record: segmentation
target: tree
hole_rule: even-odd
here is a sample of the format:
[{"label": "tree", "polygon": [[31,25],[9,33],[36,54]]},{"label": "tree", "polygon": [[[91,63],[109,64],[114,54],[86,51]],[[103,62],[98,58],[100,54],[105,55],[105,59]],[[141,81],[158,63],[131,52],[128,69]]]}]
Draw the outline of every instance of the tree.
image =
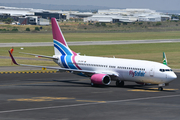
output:
[{"label": "tree", "polygon": [[13,20],[12,18],[8,18],[3,20],[6,24],[10,24],[14,21]]}]

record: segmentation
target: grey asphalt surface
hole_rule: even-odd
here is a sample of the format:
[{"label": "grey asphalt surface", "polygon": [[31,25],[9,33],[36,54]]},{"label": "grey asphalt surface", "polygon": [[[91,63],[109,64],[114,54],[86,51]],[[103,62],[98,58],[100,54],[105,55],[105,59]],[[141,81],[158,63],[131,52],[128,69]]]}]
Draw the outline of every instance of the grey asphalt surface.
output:
[{"label": "grey asphalt surface", "polygon": [[[72,42],[68,42],[66,43],[70,46],[83,45],[106,45],[121,44],[133,44],[148,43],[167,43],[176,42],[180,42],[180,39],[158,39],[156,40],[117,40],[101,41],[88,41]],[[53,42],[34,42],[32,43],[0,43],[0,47],[26,47],[41,46],[53,46]]]},{"label": "grey asphalt surface", "polygon": [[163,91],[157,91],[157,86],[142,86],[132,82],[125,82],[125,87],[121,88],[115,86],[115,81],[108,87],[103,86],[95,87],[91,87],[89,78],[77,76],[69,73],[48,73],[40,74],[0,74],[0,119],[3,120],[93,120],[121,120],[176,120],[180,120],[180,113],[179,115],[180,107],[180,73],[176,73],[178,78],[170,84],[170,86],[165,87]]}]

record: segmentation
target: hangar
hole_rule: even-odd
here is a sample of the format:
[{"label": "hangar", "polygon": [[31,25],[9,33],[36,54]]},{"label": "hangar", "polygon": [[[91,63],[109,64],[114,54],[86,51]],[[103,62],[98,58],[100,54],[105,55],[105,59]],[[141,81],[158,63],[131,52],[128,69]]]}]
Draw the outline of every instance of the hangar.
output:
[{"label": "hangar", "polygon": [[155,22],[162,21],[171,20],[171,16],[160,13],[155,11],[156,10],[144,9],[110,9],[108,10],[98,10],[98,13],[93,15],[94,16],[89,17],[85,19],[84,18],[84,22],[129,22],[142,21]]},{"label": "hangar", "polygon": [[[48,20],[52,18],[50,17],[54,17],[58,20],[68,20],[71,18],[77,18],[84,19],[84,22],[114,22],[112,23],[119,22],[131,22],[142,21],[155,22],[162,21],[171,20],[171,17],[172,16],[161,13],[154,11],[156,10],[144,9],[128,9],[130,8],[124,9],[112,9],[102,10],[98,10],[97,13],[87,12],[71,11],[51,10],[36,9],[30,8],[22,8],[10,7],[0,6],[0,18],[4,18],[9,17],[13,18],[15,21],[19,21],[21,23],[27,23],[27,21],[29,21],[28,24],[40,24],[39,22],[33,23],[36,21],[43,21],[42,23],[50,24],[49,23],[49,22],[45,20]],[[34,19],[37,19],[33,22],[31,21]]]}]

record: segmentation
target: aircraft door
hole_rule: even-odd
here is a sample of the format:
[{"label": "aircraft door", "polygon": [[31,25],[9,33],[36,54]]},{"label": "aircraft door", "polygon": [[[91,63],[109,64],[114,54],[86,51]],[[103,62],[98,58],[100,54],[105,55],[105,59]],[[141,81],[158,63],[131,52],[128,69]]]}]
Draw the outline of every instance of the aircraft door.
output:
[{"label": "aircraft door", "polygon": [[151,67],[149,74],[150,74],[150,77],[154,77],[154,67]]}]

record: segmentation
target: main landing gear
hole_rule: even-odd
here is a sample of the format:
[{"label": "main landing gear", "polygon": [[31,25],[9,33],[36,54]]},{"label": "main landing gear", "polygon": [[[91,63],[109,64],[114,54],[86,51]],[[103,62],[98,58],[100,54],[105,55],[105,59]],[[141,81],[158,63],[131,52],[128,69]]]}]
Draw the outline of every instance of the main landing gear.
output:
[{"label": "main landing gear", "polygon": [[124,81],[121,81],[117,80],[116,82],[116,86],[119,87],[123,87],[124,85]]},{"label": "main landing gear", "polygon": [[163,91],[163,87],[158,87],[159,92],[160,91]]}]

